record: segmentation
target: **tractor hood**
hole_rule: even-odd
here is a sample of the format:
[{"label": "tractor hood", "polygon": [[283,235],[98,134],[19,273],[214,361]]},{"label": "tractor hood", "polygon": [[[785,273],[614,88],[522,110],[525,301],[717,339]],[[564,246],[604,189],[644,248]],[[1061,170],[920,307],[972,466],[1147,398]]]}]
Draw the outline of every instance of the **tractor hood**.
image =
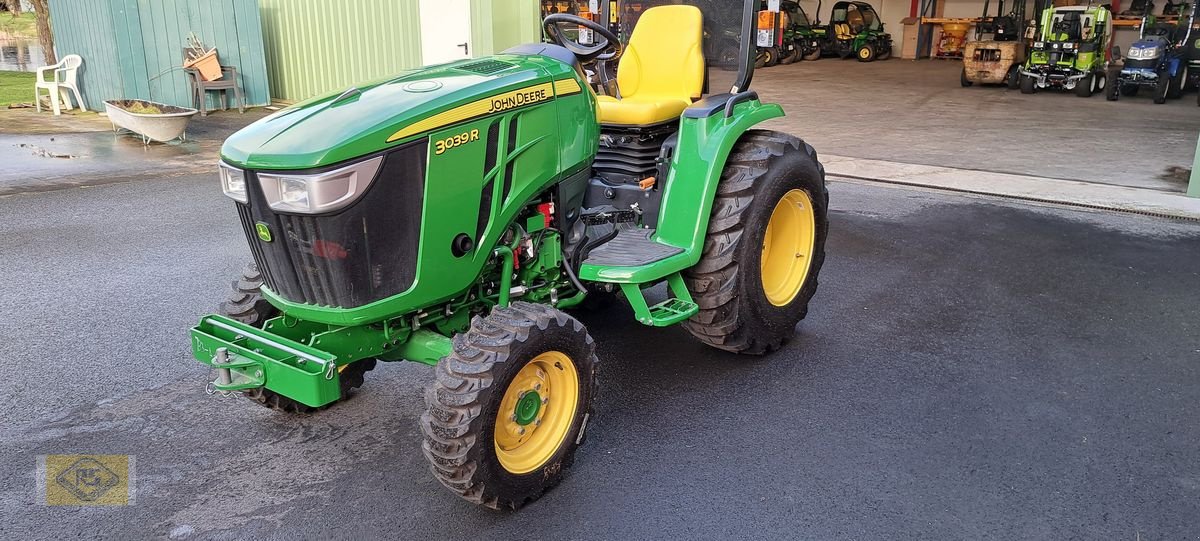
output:
[{"label": "tractor hood", "polygon": [[564,73],[574,77],[574,69],[559,62],[540,56],[501,55],[429,67],[405,73],[393,79],[358,86],[300,103],[264,118],[235,133],[224,142],[221,150],[222,160],[237,167],[272,170],[310,169],[334,164],[387,149],[418,137],[432,129],[452,123],[421,122],[442,112],[497,95],[562,78]]}]

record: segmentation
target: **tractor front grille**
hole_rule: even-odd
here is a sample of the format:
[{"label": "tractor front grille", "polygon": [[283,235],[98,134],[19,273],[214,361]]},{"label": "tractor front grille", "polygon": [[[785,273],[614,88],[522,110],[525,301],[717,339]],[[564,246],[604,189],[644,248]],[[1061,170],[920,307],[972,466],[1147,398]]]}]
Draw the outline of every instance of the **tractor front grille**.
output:
[{"label": "tractor front grille", "polygon": [[[369,190],[355,204],[334,213],[317,215],[275,213],[266,203],[254,171],[247,171],[248,204],[237,204],[238,212],[254,259],[262,273],[266,288],[292,302],[340,308],[354,308],[404,292],[415,280],[428,142],[421,141],[388,152]],[[264,240],[259,234],[260,224],[270,232],[270,240]]]}]

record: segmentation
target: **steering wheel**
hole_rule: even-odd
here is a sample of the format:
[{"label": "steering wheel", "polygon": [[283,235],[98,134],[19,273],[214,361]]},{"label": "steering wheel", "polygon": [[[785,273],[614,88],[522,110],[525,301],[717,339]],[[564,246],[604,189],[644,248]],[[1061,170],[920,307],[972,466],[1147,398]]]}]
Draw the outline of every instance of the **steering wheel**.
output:
[{"label": "steering wheel", "polygon": [[[547,36],[556,43],[572,52],[582,62],[589,62],[595,60],[609,61],[618,58],[623,51],[618,37],[603,25],[584,18],[568,14],[559,13],[547,16],[543,21],[543,27]],[[563,25],[581,26],[591,30],[601,38],[599,43],[589,46],[567,37]]]}]

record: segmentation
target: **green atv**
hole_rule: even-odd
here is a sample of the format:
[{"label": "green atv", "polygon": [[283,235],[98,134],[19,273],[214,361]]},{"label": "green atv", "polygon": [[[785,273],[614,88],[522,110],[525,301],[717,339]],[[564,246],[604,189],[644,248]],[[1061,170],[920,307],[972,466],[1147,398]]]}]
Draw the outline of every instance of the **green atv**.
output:
[{"label": "green atv", "polygon": [[1075,91],[1079,97],[1090,97],[1093,93],[1104,90],[1107,83],[1107,70],[1111,48],[1112,32],[1111,12],[1105,7],[1067,6],[1046,8],[1041,15],[1038,39],[1034,41],[1032,49],[1020,74],[1020,86],[1022,93],[1031,94],[1037,89],[1056,88]]},{"label": "green atv", "polygon": [[[209,392],[242,395],[261,405],[291,413],[309,413],[349,398],[379,361],[413,361],[433,366],[420,421],[424,453],[440,483],[471,502],[495,508],[519,508],[561,480],[593,421],[599,348],[583,324],[563,310],[579,309],[620,292],[639,323],[657,327],[679,324],[701,342],[729,352],[757,355],[777,350],[807,313],[825,255],[828,203],[824,172],[812,147],[790,135],[753,128],[784,113],[778,105],[763,103],[751,88],[756,3],[664,0],[644,11],[625,46],[607,26],[567,14],[549,15],[542,24],[551,42],[519,46],[494,56],[432,66],[292,106],[231,135],[221,149],[220,178],[223,192],[233,200],[255,263],[235,283],[232,297],[190,331],[193,354],[217,373]],[[702,40],[704,19],[739,25],[739,69],[707,71]],[[597,96],[584,75],[585,63],[617,60],[617,96]],[[593,31],[596,44],[584,46],[566,32],[580,25]],[[706,82],[726,92],[705,95]]]},{"label": "green atv", "polygon": [[839,1],[833,5],[830,17],[830,24],[826,27],[825,38],[820,44],[819,48],[823,54],[834,54],[843,59],[853,55],[861,62],[868,62],[876,60],[885,60],[890,57],[893,47],[891,36],[884,31],[884,26],[879,16],[869,3],[857,1]]}]

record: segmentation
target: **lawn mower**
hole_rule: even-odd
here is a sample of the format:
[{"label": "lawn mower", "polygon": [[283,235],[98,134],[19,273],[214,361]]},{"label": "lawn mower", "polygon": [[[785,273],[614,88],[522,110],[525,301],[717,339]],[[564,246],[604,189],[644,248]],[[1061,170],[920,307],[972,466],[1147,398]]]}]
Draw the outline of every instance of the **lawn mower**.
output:
[{"label": "lawn mower", "polygon": [[[762,122],[785,114],[779,105],[763,103],[751,88],[757,0],[737,1],[648,2],[626,44],[605,24],[561,12],[542,19],[548,42],[522,45],[493,56],[431,66],[298,104],[252,124],[224,141],[219,169],[222,191],[233,200],[253,258],[228,300],[190,331],[194,357],[216,370],[209,392],[244,396],[254,403],[295,414],[313,412],[349,398],[379,361],[412,361],[432,366],[420,421],[423,451],[437,480],[464,499],[493,508],[519,508],[560,482],[593,423],[598,359],[596,341],[568,309],[588,310],[590,300],[622,295],[640,324],[657,327],[679,324],[700,342],[733,353],[760,355],[778,349],[806,315],[824,259],[829,207],[823,169],[812,147],[790,135],[755,128]],[[706,70],[703,20],[737,24],[738,70]],[[598,96],[585,78],[584,66],[602,59],[617,62],[617,93]],[[578,26],[591,30],[592,45],[577,43]]]},{"label": "lawn mower", "polygon": [[1104,90],[1106,84],[1108,60],[1112,37],[1111,11],[1104,7],[1076,6],[1049,7],[1042,12],[1039,27],[1039,35],[1033,44],[1031,53],[1020,73],[1020,87],[1022,92],[1028,94],[1044,88],[1060,88],[1066,90],[1074,90],[1077,96],[1089,97],[1096,91]]},{"label": "lawn mower", "polygon": [[[781,55],[781,63],[789,64],[798,60],[814,60],[819,59],[822,53],[821,44],[826,38],[828,29],[811,20],[798,2],[785,0],[781,4],[781,11],[786,14],[786,25],[784,33],[783,48]],[[820,11],[820,1],[816,9]]]},{"label": "lawn mower", "polygon": [[[1166,99],[1171,96],[1173,78],[1177,74],[1186,79],[1187,61],[1171,40],[1177,26],[1156,22],[1155,16],[1147,15],[1143,17],[1139,33],[1139,38],[1129,47],[1121,65],[1109,66],[1108,77],[1110,83],[1106,91],[1106,98],[1111,101],[1116,101],[1122,96],[1135,96],[1143,86],[1153,89],[1153,101],[1157,104],[1165,103]],[[1176,86],[1183,85],[1181,80]]]},{"label": "lawn mower", "polygon": [[[968,87],[976,83],[993,84],[1006,84],[1011,90],[1019,87],[1020,65],[1026,61],[1026,52],[1024,38],[1026,0],[1014,0],[1009,12],[1004,12],[1004,0],[998,0],[996,16],[988,16],[989,0],[984,0],[983,18],[976,26],[975,40],[969,42],[965,45],[963,55],[963,69],[960,76],[961,86]],[[983,39],[986,34],[991,34],[991,39],[987,40]]]},{"label": "lawn mower", "polygon": [[820,49],[823,54],[834,54],[844,59],[854,54],[860,62],[869,62],[875,60],[884,60],[890,57],[892,49],[892,42],[890,34],[884,32],[884,26],[879,16],[870,4],[858,1],[839,1],[833,5],[824,40],[820,43]]}]

